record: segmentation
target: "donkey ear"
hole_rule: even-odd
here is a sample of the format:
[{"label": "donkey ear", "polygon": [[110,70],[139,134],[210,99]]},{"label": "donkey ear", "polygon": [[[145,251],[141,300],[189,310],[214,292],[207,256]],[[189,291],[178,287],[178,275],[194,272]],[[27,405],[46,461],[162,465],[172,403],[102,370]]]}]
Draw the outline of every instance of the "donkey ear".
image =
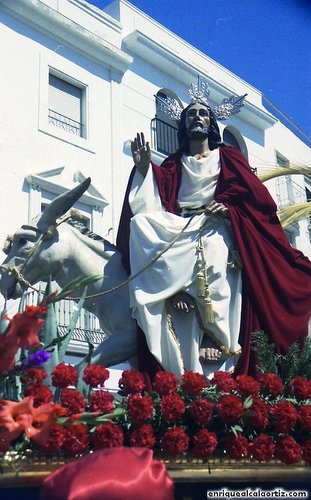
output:
[{"label": "donkey ear", "polygon": [[80,184],[76,187],[62,194],[57,197],[46,207],[39,220],[37,224],[38,229],[43,231],[47,230],[50,226],[56,223],[56,220],[67,212],[82,195],[88,188],[91,182],[91,178],[87,178]]}]

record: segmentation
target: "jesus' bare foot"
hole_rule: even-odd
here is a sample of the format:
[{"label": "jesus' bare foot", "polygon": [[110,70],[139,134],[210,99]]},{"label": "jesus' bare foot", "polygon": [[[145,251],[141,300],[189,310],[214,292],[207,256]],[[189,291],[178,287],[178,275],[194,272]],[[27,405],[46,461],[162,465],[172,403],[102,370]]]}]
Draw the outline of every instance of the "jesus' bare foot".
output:
[{"label": "jesus' bare foot", "polygon": [[205,347],[199,349],[199,358],[201,362],[211,363],[215,363],[222,360],[223,358],[223,353],[220,349],[211,347]]},{"label": "jesus' bare foot", "polygon": [[195,302],[193,298],[188,294],[185,292],[178,292],[178,293],[174,295],[171,299],[171,303],[174,308],[180,311],[185,313],[189,313],[191,311],[195,308]]},{"label": "jesus' bare foot", "polygon": [[216,362],[224,361],[228,358],[228,354],[227,354],[221,349],[217,345],[217,344],[207,337],[205,336],[203,340],[202,344],[199,350],[199,358],[201,362],[209,364],[218,363]]}]

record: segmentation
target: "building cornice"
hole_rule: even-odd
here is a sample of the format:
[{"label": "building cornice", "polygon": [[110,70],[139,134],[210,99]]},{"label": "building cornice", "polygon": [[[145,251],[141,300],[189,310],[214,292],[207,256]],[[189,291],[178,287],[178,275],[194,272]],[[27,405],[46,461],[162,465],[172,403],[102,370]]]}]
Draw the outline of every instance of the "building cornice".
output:
[{"label": "building cornice", "polygon": [[[66,46],[68,46],[92,59],[101,65],[124,73],[132,62],[132,57],[93,31],[91,31],[84,26],[66,16],[61,12],[54,9],[42,1],[38,0],[0,0],[0,9],[21,20],[31,27],[60,41]],[[104,15],[100,16],[99,9],[91,9],[86,10],[86,4],[76,0],[68,0],[78,8],[83,5],[85,14],[94,16],[96,15],[99,23],[105,23],[106,27],[111,29],[115,27],[116,22],[109,17]]]},{"label": "building cornice", "polygon": [[119,21],[112,17],[106,14],[105,11],[100,9],[96,7],[84,0],[66,0],[71,4],[77,7],[81,11],[85,12],[88,16],[92,16],[95,19],[106,26],[121,34],[122,30],[122,27]]},{"label": "building cornice", "polygon": [[[213,102],[219,104],[225,97],[229,97],[234,92],[228,86],[213,79],[207,70],[209,61],[209,58],[200,53],[201,64],[194,63],[186,57],[182,57],[167,45],[161,45],[154,39],[139,30],[135,30],[126,37],[123,41],[123,49],[128,51],[133,54],[142,58],[154,66],[164,71],[169,75],[188,86],[190,77],[195,81],[199,73],[208,80]],[[247,97],[243,109],[243,119],[247,122],[255,126],[260,130],[264,130],[274,125],[278,120],[268,112],[251,102]],[[239,88],[243,87],[246,94],[249,87],[251,94],[256,94],[257,101],[261,99],[261,94],[237,77],[230,73],[238,83]]]}]

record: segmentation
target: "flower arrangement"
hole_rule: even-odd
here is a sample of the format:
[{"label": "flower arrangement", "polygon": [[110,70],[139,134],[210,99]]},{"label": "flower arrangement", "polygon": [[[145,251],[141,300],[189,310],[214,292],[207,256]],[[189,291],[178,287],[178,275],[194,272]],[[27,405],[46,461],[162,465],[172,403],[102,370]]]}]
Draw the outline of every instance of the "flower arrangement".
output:
[{"label": "flower arrangement", "polygon": [[[311,380],[308,373],[299,372],[302,366],[310,366],[311,341],[307,340],[304,350],[298,354],[296,345],[286,357],[272,355],[273,346],[269,346],[263,335],[254,336],[261,345],[260,353],[265,353],[260,362],[257,376],[241,375],[234,378],[231,374],[219,371],[209,380],[199,373],[187,372],[179,379],[170,372],[158,372],[152,382],[152,389],[146,391],[144,375],[135,370],[125,370],[120,378],[118,394],[112,394],[104,387],[110,372],[103,366],[91,364],[89,355],[80,368],[68,364],[60,357],[63,347],[60,340],[44,344],[41,332],[47,320],[47,312],[55,297],[50,296],[37,306],[28,306],[11,319],[2,316],[4,327],[0,339],[0,453],[11,451],[39,450],[47,455],[58,453],[68,456],[77,456],[95,449],[127,445],[152,448],[157,456],[174,458],[185,457],[207,461],[212,457],[238,460],[248,458],[261,462],[278,460],[285,464],[294,464],[302,461],[311,466]],[[283,366],[283,372],[279,374],[279,366]]]}]

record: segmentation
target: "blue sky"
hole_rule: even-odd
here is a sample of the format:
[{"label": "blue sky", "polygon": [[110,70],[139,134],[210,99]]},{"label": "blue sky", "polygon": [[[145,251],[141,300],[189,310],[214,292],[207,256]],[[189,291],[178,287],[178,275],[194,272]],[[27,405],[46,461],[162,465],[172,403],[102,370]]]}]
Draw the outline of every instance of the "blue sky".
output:
[{"label": "blue sky", "polygon": [[[131,0],[132,4],[198,49],[261,91],[311,139],[311,0],[135,0]],[[100,8],[107,6],[111,0],[88,0],[88,2]]]}]

